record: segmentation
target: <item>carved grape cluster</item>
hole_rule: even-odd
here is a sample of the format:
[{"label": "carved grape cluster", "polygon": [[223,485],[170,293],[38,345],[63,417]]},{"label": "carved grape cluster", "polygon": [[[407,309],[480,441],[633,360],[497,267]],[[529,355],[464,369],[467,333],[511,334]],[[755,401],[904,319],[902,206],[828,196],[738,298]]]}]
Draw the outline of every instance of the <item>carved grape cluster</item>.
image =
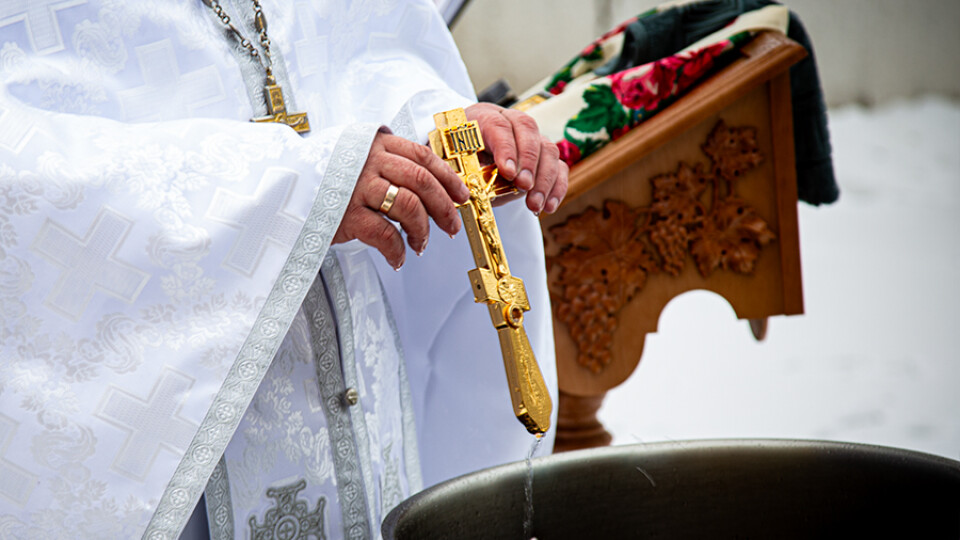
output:
[{"label": "carved grape cluster", "polygon": [[[718,268],[745,274],[752,272],[762,247],[775,239],[774,233],[753,208],[735,196],[734,183],[763,161],[756,139],[756,129],[751,127],[729,128],[721,119],[713,129],[702,149],[711,161],[710,167],[680,163],[675,172],[659,175],[651,179],[652,201],[650,207],[632,208],[620,201],[606,200],[602,210],[592,207],[549,229],[562,251],[548,258],[548,266],[560,268],[551,284],[551,297],[559,320],[565,324],[578,349],[578,363],[597,374],[610,362],[613,338],[619,312],[643,287],[649,274],[662,271],[674,275],[680,275],[689,254],[702,276],[707,277]],[[708,191],[713,196],[703,201]]]}]

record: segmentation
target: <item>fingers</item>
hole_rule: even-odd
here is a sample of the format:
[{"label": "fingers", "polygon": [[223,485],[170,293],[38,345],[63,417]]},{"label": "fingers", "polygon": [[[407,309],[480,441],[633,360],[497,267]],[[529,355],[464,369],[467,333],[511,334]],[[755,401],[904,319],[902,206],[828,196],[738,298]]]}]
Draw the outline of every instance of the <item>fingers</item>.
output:
[{"label": "fingers", "polygon": [[[387,155],[380,161],[378,171],[382,178],[402,188],[397,203],[397,212],[389,212],[390,218],[398,220],[410,236],[409,241],[412,248],[420,254],[425,247],[430,224],[423,219],[427,215],[435,221],[442,230],[452,235],[457,234],[462,225],[454,204],[466,202],[469,197],[469,190],[447,163],[438,157],[427,147],[396,136],[388,135],[382,139]],[[422,227],[426,227],[422,242],[419,235]]]},{"label": "fingers", "polygon": [[[388,135],[383,139],[384,147],[389,153],[402,157],[416,165],[424,168],[440,185],[452,201],[458,203],[466,202],[469,197],[469,192],[464,184],[447,163],[433,153],[428,147],[397,136]],[[433,182],[427,182],[428,177],[417,177],[418,186]],[[409,169],[396,171],[401,174],[410,173]]]},{"label": "fingers", "polygon": [[558,173],[557,180],[547,198],[547,202],[545,203],[544,212],[550,214],[556,211],[566,194],[568,187],[569,166],[564,162],[559,160],[558,165]]},{"label": "fingers", "polygon": [[[392,266],[399,268],[404,262],[403,238],[399,230],[387,218],[397,221],[406,234],[410,247],[420,254],[426,247],[429,236],[431,217],[444,230],[452,235],[457,233],[462,226],[453,200],[465,201],[469,196],[468,190],[449,166],[425,147],[381,131],[376,135],[346,210],[334,238],[334,243],[358,239],[378,249]],[[391,185],[397,186],[396,196],[384,215],[381,209]]]},{"label": "fingers", "polygon": [[555,211],[566,194],[569,168],[559,160],[559,152],[556,145],[540,134],[535,120],[525,113],[488,104],[478,104],[468,108],[468,118],[476,120],[480,124],[487,151],[491,153],[500,172],[507,180],[512,180],[519,189],[527,192],[526,203],[528,208],[535,213]]},{"label": "fingers", "polygon": [[[401,222],[405,230],[408,229],[404,218],[415,216],[423,218],[425,227],[428,215],[434,219],[438,226],[449,234],[455,234],[459,231],[460,223],[454,202],[449,193],[436,177],[425,168],[403,157],[391,154],[384,158],[379,167],[380,176],[388,182],[399,186],[401,189],[393,209],[388,213],[391,218]],[[458,190],[468,191],[461,180],[450,171],[458,185],[456,186],[457,196],[461,195]],[[411,247],[418,251],[418,246],[411,241]],[[441,161],[441,165],[449,170],[449,166]]]},{"label": "fingers", "polygon": [[520,190],[528,191],[534,187],[538,168],[541,163],[541,138],[536,121],[526,113],[511,109],[505,109],[491,104],[481,103],[467,108],[468,118],[475,120],[479,123],[487,151],[492,154],[498,169],[505,178],[514,182]]},{"label": "fingers", "polygon": [[391,184],[382,178],[366,179],[355,192],[356,199],[348,206],[334,240],[335,243],[357,239],[375,248],[381,252],[389,264],[398,269],[404,264],[405,253],[403,238],[396,226],[385,218],[389,217],[399,223],[406,233],[408,245],[420,255],[425,250],[429,236],[429,216],[417,196],[405,188],[400,188],[393,203],[385,214],[379,210]]},{"label": "fingers", "polygon": [[[536,121],[531,117],[522,112],[510,109],[503,109],[502,116],[509,120],[512,130],[511,135],[515,142],[516,154],[518,158],[517,166],[519,171],[513,180],[519,189],[528,191],[534,188],[537,170],[541,163],[541,138]],[[499,168],[498,148],[494,145],[491,149]]]},{"label": "fingers", "polygon": [[403,265],[405,258],[405,251],[403,239],[396,227],[382,216],[380,212],[361,205],[350,205],[346,211],[334,240],[335,243],[355,239],[373,247],[379,251],[393,268],[398,269]]},{"label": "fingers", "polygon": [[372,148],[357,188],[363,205],[378,212],[391,184],[399,188],[393,204],[386,213],[387,217],[399,223],[407,236],[407,241],[411,248],[419,254],[425,250],[429,237],[431,217],[447,234],[455,235],[462,227],[454,202],[465,202],[469,196],[467,188],[447,164],[426,147],[387,133],[379,133]]},{"label": "fingers", "polygon": [[466,108],[468,119],[478,121],[487,152],[493,155],[496,164],[499,171],[507,180],[515,181],[520,170],[517,163],[518,155],[513,126],[509,118],[501,114],[502,108],[486,103],[479,103]]},{"label": "fingers", "polygon": [[540,157],[541,157],[534,186],[529,192],[526,200],[528,208],[535,213],[545,212],[550,213],[555,211],[566,192],[567,186],[567,171],[566,164],[560,161],[558,147],[545,137],[540,137],[539,141],[541,148]]},{"label": "fingers", "polygon": [[[412,249],[419,254],[425,250],[429,235],[429,217],[427,211],[421,203],[420,199],[411,191],[405,188],[401,187],[398,192],[393,205],[384,215],[399,223],[407,235],[407,242]],[[386,181],[382,181],[383,186],[379,192],[385,193],[391,184]],[[371,208],[376,204],[378,213],[380,212],[376,198],[366,204]]]}]

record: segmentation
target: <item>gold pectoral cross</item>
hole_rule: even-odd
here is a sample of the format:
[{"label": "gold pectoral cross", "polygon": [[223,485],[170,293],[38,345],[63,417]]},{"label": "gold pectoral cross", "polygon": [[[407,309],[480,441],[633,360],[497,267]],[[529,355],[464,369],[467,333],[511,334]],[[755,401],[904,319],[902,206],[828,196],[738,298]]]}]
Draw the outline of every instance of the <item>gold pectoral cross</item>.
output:
[{"label": "gold pectoral cross", "polygon": [[287,113],[286,107],[281,87],[277,83],[273,75],[268,74],[264,88],[264,94],[268,111],[268,116],[253,118],[251,121],[259,123],[282,123],[291,127],[296,131],[301,134],[309,132],[310,128],[308,119],[306,113]]},{"label": "gold pectoral cross", "polygon": [[494,166],[481,167],[477,154],[485,148],[477,122],[468,122],[463,108],[433,115],[438,129],[430,133],[430,142],[432,150],[453,168],[469,188],[471,198],[459,208],[477,267],[468,272],[476,302],[487,304],[492,322],[498,334],[514,412],[529,432],[535,434],[545,433],[549,428],[552,409],[552,401],[523,326],[523,315],[530,307],[522,279],[511,275],[491,205],[492,200],[499,195],[516,190],[510,183],[506,187],[497,181],[497,172]]}]

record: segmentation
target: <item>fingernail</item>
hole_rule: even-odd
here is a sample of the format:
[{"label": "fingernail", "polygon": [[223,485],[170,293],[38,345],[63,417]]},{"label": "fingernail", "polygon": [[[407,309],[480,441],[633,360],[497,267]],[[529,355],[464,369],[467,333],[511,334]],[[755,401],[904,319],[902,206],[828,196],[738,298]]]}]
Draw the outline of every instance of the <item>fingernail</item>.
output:
[{"label": "fingernail", "polygon": [[513,176],[516,172],[516,162],[512,159],[508,159],[505,164],[504,168],[504,172],[506,176]]},{"label": "fingernail", "polygon": [[544,211],[551,215],[557,208],[559,204],[559,199],[555,197],[551,197],[545,206]]},{"label": "fingernail", "polygon": [[527,169],[523,169],[517,177],[516,182],[517,187],[523,190],[531,190],[534,184],[532,172]]},{"label": "fingernail", "polygon": [[456,238],[454,234],[449,234],[448,232],[448,236],[452,239]]},{"label": "fingernail", "polygon": [[544,202],[544,198],[543,194],[539,193],[533,193],[530,197],[528,201],[529,205],[531,205],[535,213],[539,214],[543,209]]},{"label": "fingernail", "polygon": [[416,253],[418,257],[421,257],[425,251],[427,247],[428,241],[430,239],[426,239],[423,243],[419,250]]}]

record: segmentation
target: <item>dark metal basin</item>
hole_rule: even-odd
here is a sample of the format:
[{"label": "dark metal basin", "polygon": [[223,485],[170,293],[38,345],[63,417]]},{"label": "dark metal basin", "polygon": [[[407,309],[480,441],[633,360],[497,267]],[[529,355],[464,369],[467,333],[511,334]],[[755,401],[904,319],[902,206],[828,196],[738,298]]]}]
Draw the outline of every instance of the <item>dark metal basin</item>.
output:
[{"label": "dark metal basin", "polygon": [[[533,460],[533,534],[538,540],[630,538],[929,538],[960,539],[960,461],[894,448],[818,441],[760,440],[732,440],[661,443],[611,447],[561,454]],[[481,539],[523,539],[524,531],[526,463],[519,462],[456,478],[415,495],[390,512],[382,526],[385,540]]]}]

